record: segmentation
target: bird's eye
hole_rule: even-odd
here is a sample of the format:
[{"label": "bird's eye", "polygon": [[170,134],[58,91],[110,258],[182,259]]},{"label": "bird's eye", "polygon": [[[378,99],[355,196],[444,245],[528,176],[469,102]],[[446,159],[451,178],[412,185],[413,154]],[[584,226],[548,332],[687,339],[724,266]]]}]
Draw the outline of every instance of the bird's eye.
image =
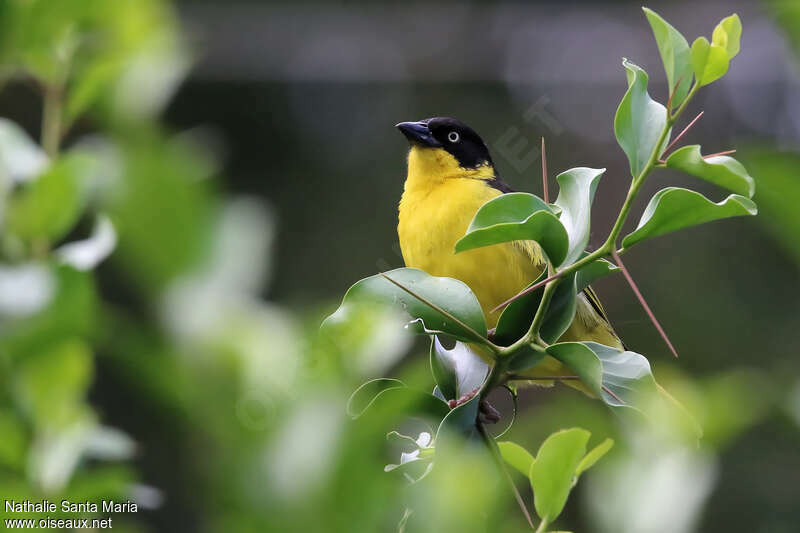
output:
[{"label": "bird's eye", "polygon": [[450,131],[452,132],[449,132],[447,137],[450,142],[454,143],[458,142],[460,138],[459,134],[455,131]]}]

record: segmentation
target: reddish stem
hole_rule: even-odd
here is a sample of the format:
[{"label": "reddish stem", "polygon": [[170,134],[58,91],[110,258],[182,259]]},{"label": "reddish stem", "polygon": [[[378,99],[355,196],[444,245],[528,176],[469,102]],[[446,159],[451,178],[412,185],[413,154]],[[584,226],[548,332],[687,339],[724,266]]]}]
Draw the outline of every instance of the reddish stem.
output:
[{"label": "reddish stem", "polygon": [[663,339],[676,358],[678,356],[677,352],[668,337],[666,333],[656,318],[654,314],[648,305],[633,279],[622,262],[620,257],[616,250],[612,250],[612,256],[628,282],[637,298]]},{"label": "reddish stem", "polygon": [[706,155],[702,156],[704,160],[705,159],[713,157],[720,156],[729,155],[734,153],[737,151],[734,149],[730,150],[729,150],[711,154]]},{"label": "reddish stem", "polygon": [[684,135],[700,118],[704,113],[702,110],[675,138],[667,147],[664,151],[664,154],[666,154]]},{"label": "reddish stem", "polygon": [[491,313],[494,313],[506,307],[511,303],[536,290],[542,286],[562,276],[563,275],[563,271],[551,276],[523,290],[491,310]]},{"label": "reddish stem", "polygon": [[544,201],[549,204],[549,193],[547,171],[547,165],[545,145],[545,140],[542,136],[541,143],[542,165],[542,173],[543,189]]}]

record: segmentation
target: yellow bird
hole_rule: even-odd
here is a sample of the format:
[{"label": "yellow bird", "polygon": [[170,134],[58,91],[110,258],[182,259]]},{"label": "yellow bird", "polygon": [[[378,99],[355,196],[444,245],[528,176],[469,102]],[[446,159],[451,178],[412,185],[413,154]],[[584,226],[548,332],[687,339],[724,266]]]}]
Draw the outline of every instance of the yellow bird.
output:
[{"label": "yellow bird", "polygon": [[[515,295],[539,277],[546,265],[544,257],[538,245],[532,241],[516,241],[455,253],[455,244],[465,233],[477,210],[488,201],[512,190],[499,178],[486,145],[472,128],[453,118],[437,117],[414,122],[403,122],[396,125],[409,141],[408,170],[399,210],[398,234],[405,266],[421,269],[431,275],[455,278],[467,284],[479,299],[490,329],[496,325],[500,312],[491,313],[495,307]],[[622,349],[623,345],[611,326],[595,293],[589,288],[578,297],[576,316],[559,341],[592,341]],[[556,359],[548,357],[526,375],[540,377],[563,375],[568,373]]]}]

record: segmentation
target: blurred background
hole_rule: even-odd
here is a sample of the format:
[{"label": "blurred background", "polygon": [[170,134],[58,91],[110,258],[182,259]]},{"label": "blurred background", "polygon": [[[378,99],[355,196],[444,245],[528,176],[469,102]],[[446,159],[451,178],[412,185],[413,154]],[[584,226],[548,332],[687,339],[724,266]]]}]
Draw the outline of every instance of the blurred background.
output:
[{"label": "blurred background", "polygon": [[[429,389],[426,343],[406,338],[392,317],[370,315],[333,342],[320,342],[315,331],[355,280],[403,265],[396,236],[396,212],[405,174],[406,141],[392,125],[431,116],[456,116],[476,129],[488,144],[503,179],[516,189],[541,194],[539,142],[545,136],[550,176],[574,166],[608,167],[595,198],[592,245],[602,243],[628,187],[628,164],[613,135],[612,118],[626,87],[622,56],[649,71],[651,96],[663,102],[668,93],[660,59],[640,4],[631,2],[302,2],[121,0],[117,2],[8,0],[0,4],[0,190],[2,226],[0,277],[0,496],[6,499],[132,499],[140,504],[139,512],[115,515],[115,528],[125,531],[392,531],[415,500],[419,530],[457,531],[491,530],[524,531],[520,510],[483,475],[483,458],[466,457],[440,485],[413,486],[382,469],[400,456],[384,439],[398,413],[352,422],[344,415],[346,398],[363,380],[388,374]],[[563,530],[604,532],[797,531],[800,518],[800,222],[800,1],[705,1],[658,1],[648,4],[691,40],[709,34],[719,19],[736,11],[744,24],[741,49],[725,78],[700,91],[682,122],[706,112],[684,139],[711,153],[733,148],[756,180],[759,217],[731,219],[664,236],[627,254],[626,263],[682,357],[674,360],[621,277],[604,278],[595,284],[615,327],[630,348],[649,357],[658,379],[695,414],[706,434],[698,447],[658,431],[627,432],[602,405],[563,387],[521,390],[522,412],[510,436],[532,450],[554,429],[578,425],[618,440],[614,452],[578,488],[558,525]],[[720,201],[722,192],[684,175],[660,170],[651,177],[628,224],[635,224],[647,198],[667,184],[690,187]],[[509,415],[506,398],[497,403]]]}]

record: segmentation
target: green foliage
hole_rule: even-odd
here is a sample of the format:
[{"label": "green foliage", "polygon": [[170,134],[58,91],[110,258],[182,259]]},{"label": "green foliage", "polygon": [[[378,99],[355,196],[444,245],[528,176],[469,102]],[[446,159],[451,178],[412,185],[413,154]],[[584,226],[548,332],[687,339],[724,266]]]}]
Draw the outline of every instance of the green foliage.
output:
[{"label": "green foliage", "polygon": [[497,443],[503,460],[522,474],[527,477],[535,458],[523,447],[516,443],[508,441],[502,441]]},{"label": "green foliage", "polygon": [[653,100],[647,92],[648,76],[644,70],[625,59],[622,63],[626,70],[628,82],[628,88],[617,110],[614,121],[614,130],[617,141],[627,155],[630,165],[631,176],[638,178],[646,167],[655,151],[655,158],[660,156],[668,140],[668,133],[662,141],[661,137],[667,123],[667,110],[663,105]]},{"label": "green foliage", "polygon": [[647,8],[643,8],[654,35],[665,69],[669,90],[673,91],[672,106],[679,106],[687,96],[692,83],[692,67],[690,59],[690,49],[686,38],[658,14]]},{"label": "green foliage", "polygon": [[549,205],[535,195],[524,193],[511,193],[502,195],[488,202],[479,209],[469,226],[464,237],[457,242],[455,249],[456,253],[484,246],[519,240],[535,240],[555,265],[563,262],[568,250],[568,233]]},{"label": "green foliage", "polygon": [[720,219],[736,216],[753,215],[757,214],[757,208],[754,202],[743,196],[732,194],[722,201],[717,203],[712,202],[699,193],[678,187],[668,187],[660,191],[653,196],[644,211],[636,230],[625,237],[622,242],[624,247],[629,247],[646,239],[681,229]]},{"label": "green foliage", "polygon": [[[567,374],[562,379],[578,379],[581,388],[621,414],[635,413],[650,421],[668,419],[691,439],[699,437],[699,429],[684,408],[656,382],[646,356],[592,342],[558,342],[575,318],[578,294],[599,278],[621,270],[606,257],[618,259],[616,244],[633,202],[649,174],[659,168],[673,168],[736,192],[717,205],[694,191],[669,186],[656,194],[647,206],[636,230],[621,240],[624,248],[664,233],[731,216],[756,214],[754,180],[737,160],[722,155],[704,158],[698,145],[680,148],[662,160],[673,126],[699,88],[722,76],[739,50],[741,26],[736,15],[723,20],[714,31],[712,44],[700,37],[690,50],[686,38],[653,11],[645,9],[665,68],[671,95],[666,107],[649,96],[647,72],[625,59],[628,87],[614,118],[614,133],[630,163],[631,187],[609,236],[599,249],[588,252],[592,201],[604,169],[578,167],[558,174],[559,196],[552,206],[532,194],[521,193],[504,194],[486,203],[476,213],[463,238],[457,242],[454,253],[516,241],[536,241],[546,254],[547,267],[526,289],[506,304],[490,339],[478,300],[466,285],[454,279],[435,278],[415,269],[400,269],[361,280],[349,289],[340,308],[323,323],[323,328],[347,319],[356,300],[402,308],[412,318],[417,332],[434,334],[429,355],[430,367],[436,385],[432,396],[447,401],[452,409],[442,420],[434,440],[436,464],[458,450],[458,437],[471,441],[481,437],[507,464],[529,476],[542,532],[559,516],[578,477],[608,452],[614,441],[607,439],[586,454],[589,432],[578,428],[555,433],[545,440],[535,458],[511,441],[495,444],[483,426],[484,408],[482,402],[495,387],[520,378],[516,372],[535,372],[539,366],[554,359],[564,365]],[[369,398],[404,388],[391,381],[371,382],[363,387],[390,387]],[[452,350],[444,349],[438,337],[442,333],[460,340]],[[492,358],[491,367],[483,359]]]},{"label": "green foliage", "polygon": [[9,199],[8,214],[8,231],[30,244],[39,241],[49,242],[59,240],[76,222],[82,211],[84,202],[80,180],[86,169],[85,160],[79,157],[70,157],[57,162],[34,182],[17,192]]},{"label": "green foliage", "polygon": [[746,196],[752,198],[755,191],[755,182],[741,163],[731,157],[725,156],[716,156],[704,158],[699,145],[688,145],[675,151],[666,158],[666,166],[705,180],[727,189],[739,195]]},{"label": "green foliage", "polygon": [[467,345],[457,342],[452,350],[445,349],[440,342],[438,337],[434,336],[431,343],[430,354],[430,362],[433,376],[440,391],[446,399],[457,399],[478,389],[483,383],[488,373],[488,366],[486,362],[469,349]]},{"label": "green foliage", "polygon": [[710,42],[704,37],[698,37],[692,45],[691,52],[692,68],[700,86],[707,85],[720,78],[728,71],[729,65],[729,58],[728,53],[724,46]]},{"label": "green foliage", "polygon": [[470,289],[463,283],[457,280],[431,276],[421,270],[410,268],[401,268],[382,274],[363,279],[348,290],[339,309],[326,320],[323,326],[346,320],[353,302],[363,302],[386,303],[400,306],[412,317],[412,324],[419,327],[418,332],[431,333],[445,333],[464,341],[473,341],[487,334],[486,322],[477,299]]},{"label": "green foliage", "polygon": [[[144,407],[159,423],[181,428],[191,449],[175,449],[188,470],[204,469],[196,480],[198,519],[213,529],[316,531],[323,515],[325,531],[375,531],[402,516],[402,528],[441,531],[479,531],[507,519],[494,454],[528,477],[543,530],[559,516],[578,477],[607,453],[614,441],[607,439],[586,454],[589,431],[575,428],[546,437],[535,458],[520,445],[496,440],[487,429],[487,395],[501,385],[513,390],[517,374],[556,359],[579,378],[583,387],[616,411],[639,410],[653,419],[676,403],[657,385],[645,356],[589,342],[558,343],[575,316],[578,295],[594,281],[621,270],[609,260],[638,189],[651,171],[664,167],[680,170],[738,193],[717,205],[688,190],[668,188],[653,197],[637,230],[622,240],[623,247],[669,231],[728,216],[755,214],[753,179],[739,162],[723,155],[704,159],[698,146],[680,148],[660,162],[672,127],[698,88],[722,76],[739,50],[741,25],[736,15],[721,21],[710,42],[701,37],[691,49],[677,30],[652,11],[646,10],[673,94],[667,107],[649,97],[647,72],[625,60],[628,86],[614,120],[614,132],[631,165],[632,185],[614,228],[600,249],[588,251],[592,203],[603,169],[580,167],[558,174],[559,194],[553,206],[528,193],[504,194],[480,208],[454,252],[522,240],[538,242],[549,264],[534,283],[542,285],[504,308],[492,336],[477,298],[465,283],[406,268],[362,279],[350,288],[336,312],[325,320],[320,337],[309,340],[290,314],[261,300],[268,265],[255,254],[269,228],[260,211],[219,203],[208,180],[218,169],[202,148],[166,133],[154,119],[185,70],[187,62],[172,10],[160,0],[122,0],[115,2],[12,0],[0,6],[0,74],[7,80],[31,79],[43,89],[43,147],[11,121],[0,119],[0,273],[4,281],[0,313],[0,492],[16,499],[120,500],[131,496],[139,480],[128,462],[137,446],[125,433],[103,425],[89,398],[100,355],[112,387],[119,382],[149,400]],[[395,333],[397,313],[410,316],[409,331],[433,336],[426,364],[394,369],[401,379],[376,378],[355,389],[355,380],[393,366],[408,345]],[[82,236],[91,220],[113,237],[91,261],[73,261],[75,250],[93,240]],[[705,394],[704,422],[747,381],[722,381]],[[708,422],[716,442],[759,418],[759,409],[742,404],[740,421]],[[391,445],[404,447],[399,463],[376,469],[385,462],[386,429],[419,423],[418,439],[390,432]],[[106,276],[125,289],[121,295],[98,290],[94,268],[113,249]],[[66,138],[73,124],[87,116],[79,131]],[[442,346],[444,336],[457,340],[452,350]],[[209,449],[230,451],[209,459]],[[398,479],[415,484],[409,492]]]},{"label": "green foliage", "polygon": [[537,513],[547,523],[552,523],[562,511],[574,482],[578,466],[585,454],[586,448],[590,435],[588,431],[577,428],[556,432],[546,439],[542,444],[530,469],[529,477],[534,493],[534,501]]},{"label": "green foliage", "polygon": [[589,239],[590,231],[590,217],[591,207],[599,180],[606,170],[581,167],[568,170],[558,175],[556,179],[560,187],[558,197],[554,204],[561,208],[560,220],[567,232],[569,239],[569,249],[566,258],[560,263],[553,262],[554,266],[564,266],[574,263],[583,253]]}]

